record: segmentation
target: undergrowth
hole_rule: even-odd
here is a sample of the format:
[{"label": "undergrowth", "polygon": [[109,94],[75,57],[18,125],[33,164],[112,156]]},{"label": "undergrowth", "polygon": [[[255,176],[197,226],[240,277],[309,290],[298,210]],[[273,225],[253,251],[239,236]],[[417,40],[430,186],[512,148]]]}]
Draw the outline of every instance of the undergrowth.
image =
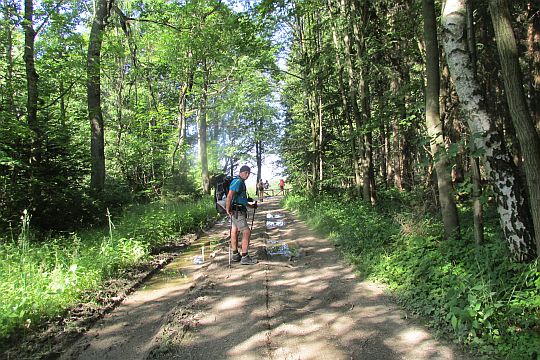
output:
[{"label": "undergrowth", "polygon": [[104,229],[94,229],[39,241],[32,237],[30,215],[25,212],[19,237],[12,236],[0,244],[0,337],[0,341],[16,334],[18,330],[37,326],[53,316],[60,314],[68,307],[78,302],[83,294],[97,288],[107,279],[114,275],[116,271],[136,265],[147,258],[153,248],[181,235],[193,232],[207,224],[216,214],[212,200],[206,199],[198,202],[189,203],[161,202],[134,206],[116,219],[109,216],[109,226]]},{"label": "undergrowth", "polygon": [[386,283],[406,309],[426,318],[430,326],[444,333],[452,333],[456,341],[468,346],[487,358],[529,359],[540,352],[540,274],[536,263],[526,264],[516,263],[512,261],[499,232],[496,216],[492,215],[486,219],[486,243],[482,246],[476,246],[473,241],[470,221],[471,215],[465,208],[461,214],[463,234],[460,240],[443,240],[442,223],[410,204],[421,203],[411,198],[407,199],[393,193],[382,195],[383,207],[371,208],[360,202],[347,202],[337,197],[312,197],[293,195],[286,198],[286,206],[300,214],[311,226],[324,231],[362,275]]}]

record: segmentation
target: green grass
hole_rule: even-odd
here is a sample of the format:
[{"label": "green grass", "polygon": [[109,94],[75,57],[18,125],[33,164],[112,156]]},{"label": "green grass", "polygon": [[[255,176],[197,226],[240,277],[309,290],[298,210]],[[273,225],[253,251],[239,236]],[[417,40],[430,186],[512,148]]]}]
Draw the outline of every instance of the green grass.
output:
[{"label": "green grass", "polygon": [[488,358],[530,359],[534,352],[540,353],[540,274],[536,263],[520,264],[512,261],[500,234],[496,215],[490,212],[486,218],[486,244],[481,247],[475,246],[472,236],[471,214],[466,208],[461,213],[463,235],[461,240],[442,240],[442,224],[425,213],[419,213],[412,204],[422,204],[408,194],[407,199],[395,193],[380,194],[381,208],[373,209],[359,202],[344,202],[341,198],[321,197],[317,199],[296,195],[286,198],[286,206],[296,211],[313,227],[321,230],[332,229],[327,234],[363,276],[386,283],[406,309],[428,319],[429,325],[442,332],[453,334],[454,340],[468,346]]},{"label": "green grass", "polygon": [[17,239],[6,239],[0,246],[0,335],[0,339],[7,339],[21,329],[35,327],[80,301],[83,293],[96,289],[119,270],[133,266],[147,259],[152,248],[181,235],[195,231],[210,222],[216,215],[213,201],[208,199],[191,203],[158,202],[150,204],[134,206],[117,219],[109,217],[109,226],[105,229],[94,229],[53,238],[38,242],[32,239],[30,216],[26,214],[22,220],[22,230]]}]

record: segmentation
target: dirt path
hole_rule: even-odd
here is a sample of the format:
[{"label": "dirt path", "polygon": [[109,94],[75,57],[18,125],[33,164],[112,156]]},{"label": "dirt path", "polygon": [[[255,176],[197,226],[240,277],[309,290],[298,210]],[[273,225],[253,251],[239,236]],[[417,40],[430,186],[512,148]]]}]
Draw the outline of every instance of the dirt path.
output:
[{"label": "dirt path", "polygon": [[465,355],[450,345],[437,340],[424,328],[406,319],[406,315],[375,284],[359,280],[351,268],[344,263],[329,242],[309,229],[289,213],[279,208],[278,199],[271,199],[264,202],[256,213],[251,253],[257,253],[260,263],[254,266],[243,266],[235,262],[228,268],[228,226],[225,222],[217,225],[200,239],[198,243],[206,245],[205,263],[195,265],[192,258],[203,253],[199,247],[168,266],[143,289],[132,294],[123,304],[88,331],[80,341],[62,355],[62,359],[329,359],[465,359]]}]

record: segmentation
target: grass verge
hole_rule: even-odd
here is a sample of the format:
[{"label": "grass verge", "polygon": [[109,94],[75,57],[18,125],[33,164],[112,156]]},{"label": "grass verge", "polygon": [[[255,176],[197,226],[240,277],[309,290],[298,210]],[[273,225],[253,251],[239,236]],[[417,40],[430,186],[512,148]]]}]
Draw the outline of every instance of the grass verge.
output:
[{"label": "grass verge", "polygon": [[30,227],[31,218],[27,213],[23,217],[22,231],[17,238],[6,239],[0,246],[0,340],[8,340],[26,328],[36,327],[80,301],[82,294],[96,289],[119,270],[134,266],[148,258],[152,249],[167,242],[176,237],[196,231],[211,222],[216,215],[213,202],[210,198],[191,203],[159,202],[150,204],[134,206],[116,219],[109,218],[109,227],[105,229],[94,229],[53,238],[38,242],[33,239]]}]

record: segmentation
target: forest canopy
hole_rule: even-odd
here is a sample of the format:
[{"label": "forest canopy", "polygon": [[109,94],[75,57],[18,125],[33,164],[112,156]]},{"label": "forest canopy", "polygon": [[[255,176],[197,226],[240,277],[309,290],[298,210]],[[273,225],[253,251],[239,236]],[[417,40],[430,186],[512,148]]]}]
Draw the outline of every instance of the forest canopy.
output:
[{"label": "forest canopy", "polygon": [[175,196],[193,196],[209,192],[211,174],[232,171],[239,161],[252,161],[255,146],[274,147],[276,112],[273,90],[277,45],[271,40],[275,21],[260,16],[252,9],[219,1],[59,1],[23,2],[8,0],[2,3],[0,81],[1,108],[0,151],[0,203],[2,224],[16,223],[25,208],[32,214],[34,225],[47,229],[68,229],[103,218],[105,207],[115,208],[133,201],[149,200],[168,194]]}]

